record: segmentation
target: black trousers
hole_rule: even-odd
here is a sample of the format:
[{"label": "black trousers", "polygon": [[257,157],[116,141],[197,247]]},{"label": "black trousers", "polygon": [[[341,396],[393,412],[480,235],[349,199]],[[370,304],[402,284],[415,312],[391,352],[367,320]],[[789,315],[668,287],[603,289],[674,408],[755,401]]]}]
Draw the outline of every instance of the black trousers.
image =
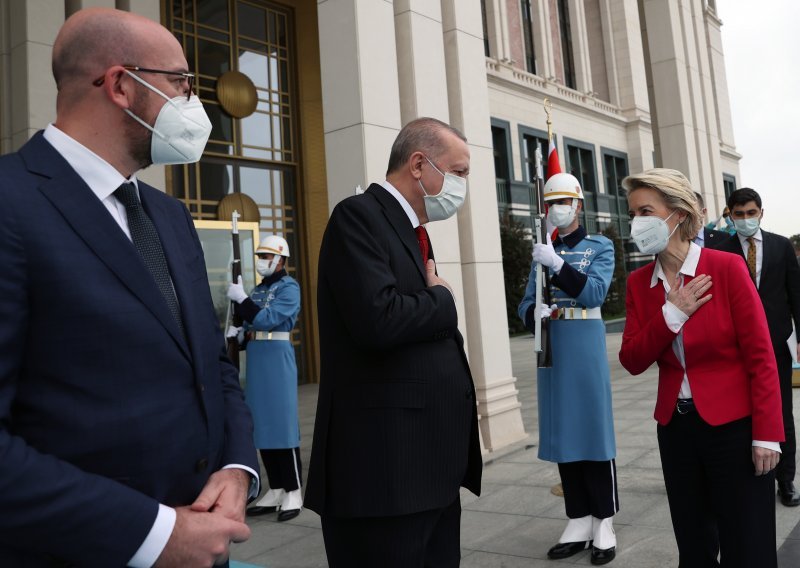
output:
[{"label": "black trousers", "polygon": [[607,461],[583,461],[563,463],[558,464],[564,495],[567,518],[576,519],[590,515],[600,519],[611,517],[619,511],[618,492],[616,474],[615,459]]},{"label": "black trousers", "polygon": [[266,471],[269,487],[271,489],[284,489],[287,493],[300,488],[302,483],[302,466],[299,447],[289,449],[260,449],[259,452]]},{"label": "black trousers", "polygon": [[461,513],[460,498],[456,497],[452,504],[444,508],[398,516],[361,518],[344,518],[322,515],[322,530],[330,568],[457,568],[460,563],[460,521]]},{"label": "black trousers", "polygon": [[784,341],[774,346],[779,378],[782,402],[782,414],[785,438],[785,442],[781,443],[781,457],[775,472],[777,482],[791,482],[795,479],[796,467],[796,441],[792,399],[792,359],[789,347]]},{"label": "black trousers", "polygon": [[711,426],[704,422],[695,410],[683,415],[675,413],[667,426],[658,426],[657,431],[663,471],[673,527],[678,547],[680,568],[703,568],[719,566],[716,559],[719,552],[723,568],[773,568],[777,567],[774,479],[774,472],[756,477],[752,457],[752,423],[749,417],[718,426]]}]

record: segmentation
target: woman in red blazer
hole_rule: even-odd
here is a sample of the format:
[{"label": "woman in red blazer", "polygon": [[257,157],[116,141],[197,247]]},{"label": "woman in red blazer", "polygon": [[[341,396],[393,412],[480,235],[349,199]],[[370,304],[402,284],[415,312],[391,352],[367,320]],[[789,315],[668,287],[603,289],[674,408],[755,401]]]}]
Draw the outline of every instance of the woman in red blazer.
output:
[{"label": "woman in red blazer", "polygon": [[655,415],[663,471],[681,566],[716,566],[719,553],[722,566],[763,567],[777,566],[775,519],[774,472],[783,435],[780,392],[775,361],[763,308],[743,260],[736,255],[698,247],[693,241],[702,225],[696,199],[688,180],[678,170],[654,169],[623,179],[632,220],[631,236],[642,254],[657,254],[655,261],[631,273],[627,283],[627,314],[619,360],[631,374],[640,374],[656,362],[660,368]]}]

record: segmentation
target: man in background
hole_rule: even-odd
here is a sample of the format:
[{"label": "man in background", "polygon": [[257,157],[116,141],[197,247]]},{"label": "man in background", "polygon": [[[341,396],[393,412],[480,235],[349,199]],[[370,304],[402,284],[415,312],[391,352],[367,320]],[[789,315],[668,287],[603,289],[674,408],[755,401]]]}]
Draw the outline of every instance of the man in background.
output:
[{"label": "man in background", "polygon": [[777,491],[783,506],[794,507],[800,505],[800,496],[793,482],[795,475],[796,444],[792,400],[792,354],[787,342],[792,333],[792,321],[796,329],[800,329],[800,271],[792,245],[786,237],[762,230],[759,225],[764,215],[761,197],[754,189],[742,188],[733,192],[727,200],[736,233],[715,248],[742,256],[747,263],[751,278],[756,286],[764,308],[776,358],[781,389],[783,421],[786,441],[781,444],[781,457],[776,470]]}]

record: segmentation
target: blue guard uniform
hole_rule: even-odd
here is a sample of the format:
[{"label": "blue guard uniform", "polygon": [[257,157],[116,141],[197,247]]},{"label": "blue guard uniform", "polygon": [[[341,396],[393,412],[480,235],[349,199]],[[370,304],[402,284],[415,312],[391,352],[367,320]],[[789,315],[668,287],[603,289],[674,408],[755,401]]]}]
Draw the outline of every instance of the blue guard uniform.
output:
[{"label": "blue guard uniform", "polygon": [[[245,325],[247,345],[245,396],[253,415],[255,446],[260,449],[278,449],[299,447],[300,439],[297,405],[297,371],[294,348],[289,338],[271,339],[266,332],[282,332],[288,335],[296,324],[300,309],[300,291],[298,283],[283,270],[264,279],[250,294],[250,298],[259,310]],[[254,334],[255,330],[265,335]]]},{"label": "blue guard uniform", "polygon": [[556,173],[548,180],[544,188],[544,198],[548,205],[548,221],[570,233],[557,237],[552,246],[537,243],[526,292],[519,307],[519,315],[532,332],[538,315],[543,315],[535,304],[536,268],[538,261],[550,273],[551,303],[557,306],[549,321],[552,367],[537,369],[540,447],[539,458],[557,463],[563,488],[566,513],[569,521],[557,544],[548,551],[548,558],[561,560],[591,547],[591,564],[602,565],[614,560],[616,552],[616,539],[613,527],[613,517],[619,509],[615,462],[616,455],[609,368],[601,309],[612,279],[615,261],[613,243],[602,235],[589,235],[575,221],[578,205],[583,196],[578,180],[570,174]]},{"label": "blue guard uniform", "polygon": [[[609,371],[605,337],[605,326],[598,313],[609,288],[614,269],[614,251],[612,241],[601,235],[587,235],[582,226],[564,239],[556,238],[554,249],[566,261],[559,274],[551,274],[551,300],[565,312],[559,314],[560,319],[551,319],[549,324],[553,367],[538,369],[537,378],[539,410],[540,459],[558,463],[584,460],[605,461],[613,459],[616,454]],[[535,302],[535,263],[531,270],[526,292],[519,307],[519,315],[532,330],[533,323],[532,308]],[[530,319],[525,321],[530,309]]]}]

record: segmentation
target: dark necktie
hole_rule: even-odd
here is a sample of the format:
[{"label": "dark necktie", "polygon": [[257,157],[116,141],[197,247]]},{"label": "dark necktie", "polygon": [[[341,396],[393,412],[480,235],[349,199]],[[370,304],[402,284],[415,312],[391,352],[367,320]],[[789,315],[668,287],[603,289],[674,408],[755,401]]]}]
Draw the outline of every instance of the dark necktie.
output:
[{"label": "dark necktie", "polygon": [[153,277],[172,315],[181,331],[184,332],[180,310],[169,273],[167,264],[160,239],[152,221],[144,210],[138,197],[135,185],[131,183],[123,183],[114,193],[115,197],[125,206],[127,212],[128,224],[133,243]]},{"label": "dark necktie", "polygon": [[429,257],[429,240],[427,232],[423,225],[418,225],[415,230],[417,237],[419,246],[423,261],[423,265],[426,264]]},{"label": "dark necktie", "polygon": [[747,263],[751,278],[757,286],[756,274],[757,264],[756,249],[756,245],[754,237],[747,237],[747,241],[749,245],[748,249],[747,258]]}]

